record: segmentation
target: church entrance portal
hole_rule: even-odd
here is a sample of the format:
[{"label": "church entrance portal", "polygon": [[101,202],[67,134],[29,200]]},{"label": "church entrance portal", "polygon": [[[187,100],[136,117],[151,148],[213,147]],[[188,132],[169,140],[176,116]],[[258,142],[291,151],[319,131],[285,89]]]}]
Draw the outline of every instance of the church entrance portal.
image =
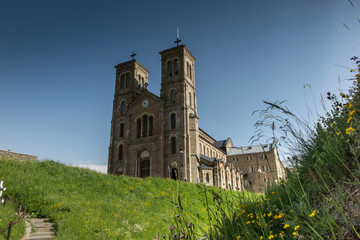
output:
[{"label": "church entrance portal", "polygon": [[177,168],[172,168],[171,171],[171,179],[177,180],[178,178],[178,172]]},{"label": "church entrance portal", "polygon": [[146,177],[150,177],[150,153],[146,150],[142,152],[140,156],[140,177],[144,178]]}]

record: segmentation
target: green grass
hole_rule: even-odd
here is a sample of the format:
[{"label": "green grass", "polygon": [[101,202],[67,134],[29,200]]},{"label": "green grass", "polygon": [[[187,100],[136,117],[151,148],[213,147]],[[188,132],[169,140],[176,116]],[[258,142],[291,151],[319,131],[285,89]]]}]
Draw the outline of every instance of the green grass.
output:
[{"label": "green grass", "polygon": [[[168,179],[150,178],[142,179],[123,176],[115,176],[98,173],[90,170],[67,166],[53,161],[31,162],[0,160],[0,176],[7,188],[7,193],[11,198],[22,201],[31,215],[41,217],[49,217],[55,224],[57,232],[56,239],[154,239],[158,234],[164,234],[168,232],[170,226],[175,223],[170,220],[177,215],[179,201],[185,211],[182,217],[186,222],[185,215],[194,217],[193,222],[196,227],[196,232],[202,231],[208,222],[206,209],[203,205],[206,196],[199,194],[199,187],[195,184],[187,183]],[[205,186],[206,189],[234,197],[235,193]]]},{"label": "green grass", "polygon": [[[14,203],[10,201],[7,201],[6,205],[2,204],[0,204],[0,231],[5,227],[7,226],[10,221],[15,222],[19,219],[19,216],[15,213],[17,213],[18,203]],[[25,223],[21,219],[17,224],[12,226],[11,238],[9,239],[13,240],[17,240],[22,238],[22,237],[25,233]],[[8,228],[7,227],[1,234],[0,232],[0,240],[8,238],[7,237],[8,232]],[[4,193],[3,191],[3,196],[7,194],[6,190]]]}]

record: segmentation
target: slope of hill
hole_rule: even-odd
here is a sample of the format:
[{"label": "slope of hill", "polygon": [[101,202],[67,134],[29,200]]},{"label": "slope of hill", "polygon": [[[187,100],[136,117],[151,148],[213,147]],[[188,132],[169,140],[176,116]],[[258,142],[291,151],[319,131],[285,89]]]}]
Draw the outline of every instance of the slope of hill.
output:
[{"label": "slope of hill", "polygon": [[[167,179],[151,178],[141,179],[122,176],[114,176],[98,173],[90,170],[67,166],[53,161],[31,162],[24,162],[1,160],[0,165],[0,178],[6,182],[7,194],[13,198],[22,201],[32,215],[51,218],[56,225],[57,235],[55,239],[154,239],[158,234],[168,233],[171,225],[170,219],[176,214],[176,206],[179,202],[178,195],[181,194],[181,204],[190,216],[197,216],[191,219],[199,231],[208,223],[206,208],[203,207],[204,195],[199,193],[196,184],[186,183]],[[225,192],[222,190],[211,188],[218,192]],[[235,193],[228,192],[227,194],[235,195]]]}]

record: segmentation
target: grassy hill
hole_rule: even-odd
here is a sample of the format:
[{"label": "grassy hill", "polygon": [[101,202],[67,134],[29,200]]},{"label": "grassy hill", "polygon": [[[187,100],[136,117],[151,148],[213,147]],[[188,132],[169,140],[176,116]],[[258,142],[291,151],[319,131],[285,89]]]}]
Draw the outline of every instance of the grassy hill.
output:
[{"label": "grassy hill", "polygon": [[[199,189],[196,184],[186,183],[167,179],[151,178],[141,179],[122,176],[114,176],[98,173],[90,170],[67,166],[53,161],[31,162],[25,162],[0,160],[0,179],[6,183],[6,193],[12,198],[23,202],[29,213],[38,216],[51,218],[56,225],[57,231],[56,239],[154,239],[158,234],[162,235],[169,233],[169,228],[172,224],[171,220],[177,214],[179,201],[178,196],[181,195],[181,205],[186,211],[186,215],[190,216],[196,231],[206,231],[207,217],[207,212],[203,204],[205,196],[199,193]],[[213,188],[205,188],[222,194],[226,191]],[[237,197],[237,193],[225,192],[233,197]]]}]

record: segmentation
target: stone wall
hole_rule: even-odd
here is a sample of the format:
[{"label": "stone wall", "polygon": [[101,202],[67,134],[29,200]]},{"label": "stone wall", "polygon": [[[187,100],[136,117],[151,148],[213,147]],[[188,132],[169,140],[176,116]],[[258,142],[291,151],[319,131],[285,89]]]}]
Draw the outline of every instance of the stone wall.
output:
[{"label": "stone wall", "polygon": [[38,159],[38,157],[36,156],[24,154],[18,153],[7,151],[0,150],[0,160],[4,159],[11,160],[29,161],[37,161]]}]

